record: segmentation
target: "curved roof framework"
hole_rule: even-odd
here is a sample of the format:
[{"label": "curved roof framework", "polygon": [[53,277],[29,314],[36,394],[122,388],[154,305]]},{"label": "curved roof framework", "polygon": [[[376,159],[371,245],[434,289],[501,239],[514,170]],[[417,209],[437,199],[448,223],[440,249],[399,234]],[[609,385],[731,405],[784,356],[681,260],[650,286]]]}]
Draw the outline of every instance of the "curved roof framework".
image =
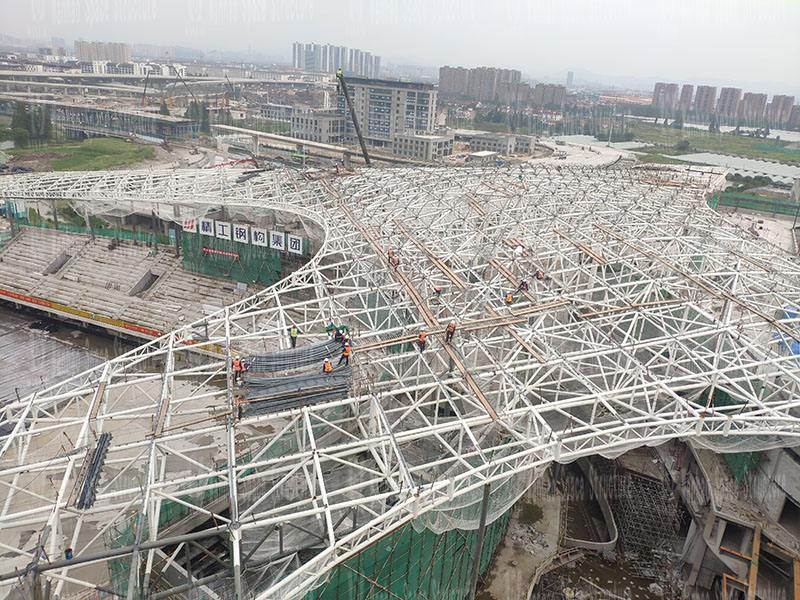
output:
[{"label": "curved roof framework", "polygon": [[[264,598],[300,596],[336,566],[398,525],[411,521],[438,530],[477,525],[483,486],[491,484],[490,519],[505,511],[548,464],[594,454],[613,455],[680,436],[725,452],[793,444],[800,431],[796,412],[800,372],[792,344],[799,342],[800,266],[792,257],[730,224],[705,206],[705,194],[721,177],[715,170],[450,169],[376,169],[344,177],[305,181],[289,172],[272,172],[240,184],[230,172],[124,172],[35,175],[3,179],[0,196],[34,199],[58,198],[90,203],[98,213],[129,202],[261,206],[294,212],[321,225],[327,237],[312,261],[273,287],[207,318],[208,338],[198,341],[197,326],[185,327],[4,409],[10,433],[0,440],[0,542],[9,560],[0,581],[21,586],[10,565],[48,578],[61,596],[108,581],[108,564],[128,582],[115,587],[132,598],[137,586],[157,586],[158,575],[190,541],[221,535],[230,541],[231,587]],[[287,347],[286,328],[295,322],[303,333],[301,343],[323,340],[330,321],[347,324],[355,339],[354,375],[347,399],[239,417],[229,359],[243,347]],[[102,433],[112,433],[93,505],[79,510],[76,500]],[[442,330],[452,318],[459,326],[453,343],[445,344]],[[504,297],[524,278],[531,284],[507,306]],[[411,344],[423,327],[431,334],[424,353]],[[389,247],[402,259],[397,269],[386,264]],[[72,561],[56,560],[66,547],[74,549]],[[220,347],[223,356],[192,351]]]}]

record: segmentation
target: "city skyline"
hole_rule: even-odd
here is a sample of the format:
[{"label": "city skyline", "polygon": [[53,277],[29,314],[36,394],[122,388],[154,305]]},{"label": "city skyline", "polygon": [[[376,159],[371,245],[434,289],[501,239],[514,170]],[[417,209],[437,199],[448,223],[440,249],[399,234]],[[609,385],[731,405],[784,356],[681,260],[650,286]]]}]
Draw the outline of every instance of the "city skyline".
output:
[{"label": "city skyline", "polygon": [[[229,2],[224,5],[184,0],[167,4],[146,0],[133,7],[119,0],[100,5],[79,1],[34,0],[23,5],[6,2],[4,33],[45,40],[53,36],[194,47],[207,52],[214,48],[269,55],[289,64],[291,43],[303,39],[367,49],[390,63],[438,67],[450,63],[472,68],[487,64],[523,71],[525,77],[545,81],[563,81],[567,71],[575,71],[576,85],[595,74],[611,86],[650,89],[655,81],[675,80],[733,86],[779,93],[800,93],[800,56],[796,51],[791,25],[800,21],[800,5],[786,1],[695,2],[683,12],[669,2],[655,5],[619,0],[598,7],[584,0],[564,5],[551,1],[531,5],[521,2],[507,2],[502,13],[475,1],[430,3],[394,0],[386,2],[341,2],[335,7],[320,2],[284,3]],[[681,35],[669,36],[676,26],[681,28]]]}]

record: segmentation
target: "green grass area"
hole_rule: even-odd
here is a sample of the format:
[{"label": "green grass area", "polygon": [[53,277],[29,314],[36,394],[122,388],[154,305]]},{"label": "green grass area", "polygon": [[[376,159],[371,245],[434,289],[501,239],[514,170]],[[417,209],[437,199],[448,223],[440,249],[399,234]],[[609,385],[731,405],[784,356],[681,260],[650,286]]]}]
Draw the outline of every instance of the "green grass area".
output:
[{"label": "green grass area", "polygon": [[8,154],[15,156],[25,156],[46,153],[57,153],[65,156],[53,159],[51,166],[55,171],[101,170],[117,166],[123,166],[154,158],[155,154],[153,147],[129,143],[121,139],[109,138],[91,138],[79,143],[51,144],[35,147],[7,150]]},{"label": "green grass area", "polygon": [[288,133],[290,130],[290,123],[278,121],[266,120],[243,121],[239,120],[232,123],[233,126],[261,131],[267,133]]},{"label": "green grass area", "polygon": [[[713,152],[752,158],[782,161],[800,164],[800,156],[793,148],[786,148],[789,142],[746,137],[729,133],[711,133],[705,130],[690,128],[678,129],[668,128],[638,121],[631,121],[626,125],[634,134],[634,138],[638,141],[651,143],[656,145],[653,153],[676,155],[697,152]],[[684,151],[676,151],[675,146],[682,138],[689,142],[689,149]]]},{"label": "green grass area", "polygon": [[633,150],[642,154],[636,154],[636,160],[641,163],[662,164],[693,164],[674,157],[680,153],[673,149],[657,146],[643,146],[645,147],[635,148]]}]

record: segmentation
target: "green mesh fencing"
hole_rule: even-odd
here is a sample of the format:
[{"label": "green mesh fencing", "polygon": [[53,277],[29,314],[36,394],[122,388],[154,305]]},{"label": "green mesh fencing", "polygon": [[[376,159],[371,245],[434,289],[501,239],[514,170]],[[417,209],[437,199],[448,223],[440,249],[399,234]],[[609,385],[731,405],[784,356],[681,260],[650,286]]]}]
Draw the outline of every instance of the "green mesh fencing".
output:
[{"label": "green mesh fencing", "polygon": [[[115,238],[132,241],[134,238],[134,231],[118,228],[111,229],[107,228],[94,228],[94,235],[100,237],[104,237]],[[28,217],[21,219],[15,219],[15,225],[21,226],[36,227],[46,229],[57,229],[50,221],[50,223],[40,220],[31,221]],[[58,222],[57,231],[87,235],[91,235],[91,230],[85,226],[80,226]],[[138,229],[135,234],[136,241],[144,243],[153,242],[153,236],[152,231]],[[169,236],[159,234],[156,238],[159,245],[169,245],[170,241]]]},{"label": "green mesh fencing", "polygon": [[[731,469],[737,484],[741,483],[747,473],[756,469],[760,463],[761,457],[760,452],[754,451],[749,452],[729,453],[723,453],[724,459]],[[714,394],[713,401],[713,407],[727,407],[740,404],[731,397],[729,393],[716,387]],[[706,390],[700,395],[701,402],[708,405],[708,390]]]},{"label": "green mesh fencing", "polygon": [[718,192],[709,197],[707,201],[709,206],[714,209],[720,206],[746,209],[768,213],[790,215],[794,216],[800,209],[800,205],[795,203],[776,200],[771,200],[750,195],[745,194],[723,193]]},{"label": "green mesh fencing", "polygon": [[[383,600],[387,598],[417,599],[426,598],[441,600],[463,600],[470,591],[474,554],[478,536],[478,531],[450,530],[440,535],[426,529],[418,532],[409,524],[395,530],[341,565],[335,568],[326,582],[306,595],[303,600]],[[485,572],[506,532],[510,510],[486,528],[479,573]]]},{"label": "green mesh fencing", "polygon": [[183,257],[182,267],[186,270],[216,277],[223,277],[246,283],[254,283],[259,282],[265,285],[272,285],[306,262],[310,256],[308,239],[303,239],[303,254],[295,254],[274,249],[222,239],[210,236],[183,232],[180,241]]}]

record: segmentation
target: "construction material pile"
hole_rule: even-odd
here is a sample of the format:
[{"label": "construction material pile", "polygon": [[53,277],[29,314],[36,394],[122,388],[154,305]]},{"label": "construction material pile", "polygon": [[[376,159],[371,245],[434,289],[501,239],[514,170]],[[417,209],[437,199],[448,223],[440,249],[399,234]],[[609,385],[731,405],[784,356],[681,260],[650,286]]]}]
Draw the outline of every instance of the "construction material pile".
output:
[{"label": "construction material pile", "polygon": [[330,373],[305,374],[276,378],[257,377],[250,375],[244,375],[244,382],[248,389],[246,397],[248,404],[245,415],[261,414],[306,405],[346,398],[349,393],[349,380],[352,369],[348,366],[336,368]]},{"label": "construction material pile", "polygon": [[305,346],[302,346],[290,351],[285,350],[266,354],[259,354],[249,357],[248,361],[251,365],[248,372],[272,372],[292,369],[317,364],[321,365],[325,358],[338,357],[341,352],[341,342],[337,340],[329,340]]}]

